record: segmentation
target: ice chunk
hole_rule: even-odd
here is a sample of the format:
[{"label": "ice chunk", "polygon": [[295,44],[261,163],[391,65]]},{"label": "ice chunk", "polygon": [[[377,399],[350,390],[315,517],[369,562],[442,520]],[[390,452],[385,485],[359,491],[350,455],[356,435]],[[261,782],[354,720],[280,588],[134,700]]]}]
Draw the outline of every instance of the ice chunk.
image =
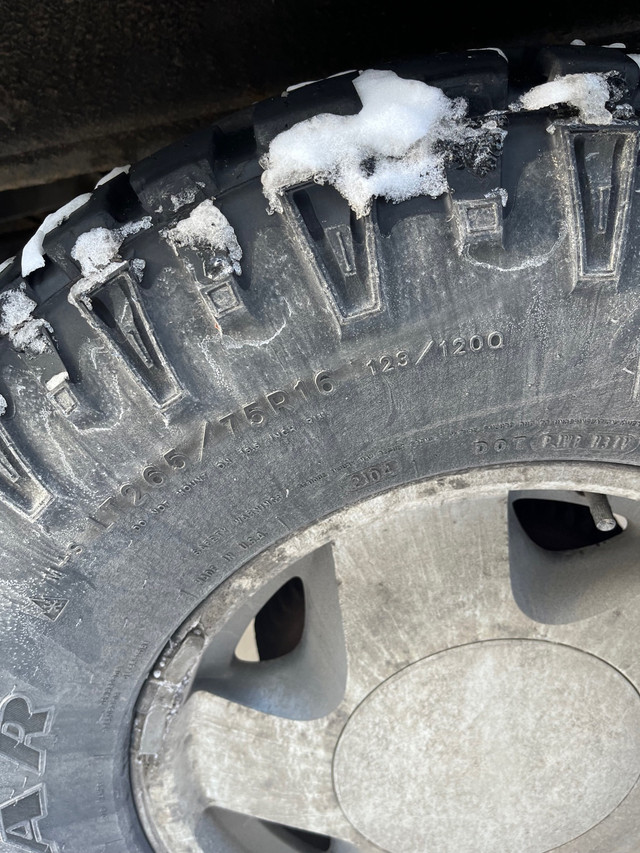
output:
[{"label": "ice chunk", "polygon": [[537,110],[556,104],[566,104],[576,107],[579,111],[579,120],[586,124],[610,124],[613,116],[605,107],[611,96],[606,73],[587,72],[561,76],[549,82],[536,86],[523,95],[517,103],[512,105],[512,109]]},{"label": "ice chunk", "polygon": [[571,46],[586,46],[586,42],[584,40],[575,38],[577,39],[572,40],[570,43]]},{"label": "ice chunk", "polygon": [[6,413],[7,409],[7,402],[5,398],[0,394],[0,417]]},{"label": "ice chunk", "polygon": [[640,67],[640,54],[630,53],[626,55],[631,59]]},{"label": "ice chunk", "polygon": [[44,320],[33,318],[33,311],[37,308],[37,303],[26,295],[26,288],[23,283],[20,287],[0,293],[0,336],[8,336],[11,343],[16,349],[34,354],[41,354],[47,346],[46,338],[43,334],[43,330],[53,331],[52,327]]},{"label": "ice chunk", "polygon": [[99,179],[95,186],[97,188],[108,182],[119,175],[124,173],[125,174],[129,172],[131,167],[130,164],[119,166],[114,168]]},{"label": "ice chunk", "polygon": [[400,78],[393,71],[367,70],[352,81],[363,105],[357,115],[322,114],[303,121],[276,136],[271,142],[268,153],[261,162],[263,191],[272,211],[282,211],[281,195],[286,187],[312,180],[331,183],[347,200],[358,216],[367,214],[372,198],[379,196],[397,202],[419,195],[440,196],[448,187],[445,170],[446,143],[462,144],[474,137],[481,138],[490,129],[497,134],[501,133],[492,119],[480,127],[471,127],[464,123],[467,105],[463,99],[451,100],[439,89],[417,80]]},{"label": "ice chunk", "polygon": [[195,200],[197,192],[196,187],[188,187],[174,195],[171,195],[170,198],[172,209],[175,212],[188,204],[192,204]]},{"label": "ice chunk", "polygon": [[45,384],[48,391],[52,392],[53,391],[69,379],[69,374],[65,371],[56,374],[50,378],[46,380]]},{"label": "ice chunk", "polygon": [[32,314],[37,306],[36,302],[28,297],[25,292],[26,288],[23,284],[21,287],[0,293],[0,335],[9,335],[16,328],[32,318]]},{"label": "ice chunk", "polygon": [[31,353],[32,354],[42,354],[47,347],[47,340],[43,333],[44,329],[52,333],[53,330],[49,323],[42,319],[32,319],[13,331],[9,336],[12,343],[17,350]]},{"label": "ice chunk", "polygon": [[492,198],[496,196],[500,198],[502,207],[506,207],[508,200],[508,191],[504,188],[501,187],[484,194],[486,198]]},{"label": "ice chunk", "polygon": [[205,247],[210,249],[214,252],[227,252],[236,275],[241,275],[240,259],[242,259],[242,250],[239,244],[234,230],[226,218],[209,198],[192,209],[188,216],[163,232],[163,236],[175,247]]},{"label": "ice chunk", "polygon": [[139,281],[141,281],[143,277],[146,264],[146,260],[138,258],[133,258],[130,262],[130,266],[134,274]]},{"label": "ice chunk", "polygon": [[78,196],[57,210],[46,217],[35,233],[26,244],[22,250],[21,263],[22,276],[26,277],[36,269],[44,267],[45,263],[43,256],[43,242],[46,235],[63,222],[76,210],[88,202],[91,197],[90,192]]}]

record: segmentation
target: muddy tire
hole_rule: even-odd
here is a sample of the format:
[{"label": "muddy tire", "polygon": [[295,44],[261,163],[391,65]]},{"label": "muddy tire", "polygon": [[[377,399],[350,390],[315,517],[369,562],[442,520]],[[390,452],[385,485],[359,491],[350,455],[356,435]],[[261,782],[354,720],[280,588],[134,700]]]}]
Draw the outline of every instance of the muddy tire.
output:
[{"label": "muddy tire", "polygon": [[[509,114],[504,143],[488,169],[475,170],[451,157],[447,194],[392,203],[377,198],[369,215],[357,220],[335,188],[310,182],[285,192],[282,213],[268,214],[258,161],[281,130],[318,113],[356,114],[360,108],[351,73],[293,91],[206,129],[109,179],[43,238],[43,266],[22,272],[19,258],[0,272],[0,393],[7,404],[0,420],[0,543],[2,636],[0,662],[0,839],[8,851],[124,853],[189,850],[425,850],[440,838],[421,836],[416,814],[396,831],[381,829],[343,773],[337,798],[353,832],[250,804],[244,831],[229,819],[241,805],[218,791],[209,811],[214,829],[193,828],[196,847],[169,848],[153,798],[166,727],[162,709],[178,717],[193,678],[230,704],[273,712],[281,720],[309,720],[342,713],[350,663],[349,631],[330,621],[334,640],[300,658],[313,608],[313,564],[306,558],[358,526],[353,507],[371,522],[377,554],[384,550],[383,526],[410,563],[413,526],[396,527],[419,498],[459,506],[442,536],[456,544],[441,580],[458,577],[456,607],[439,624],[440,605],[422,604],[434,633],[419,654],[397,649],[384,614],[399,606],[398,567],[362,586],[362,596],[378,595],[382,679],[442,649],[512,639],[581,650],[638,685],[632,600],[637,582],[629,571],[605,589],[558,585],[534,555],[553,553],[549,501],[580,507],[562,525],[587,530],[562,543],[561,553],[626,561],[614,549],[634,543],[633,503],[640,486],[639,216],[635,178],[639,127],[632,109],[606,126],[584,125],[564,107]],[[506,61],[497,51],[479,51],[393,65],[393,70],[468,99],[470,117],[505,112],[524,90],[556,75],[611,71],[625,103],[636,103],[639,68],[618,50],[559,48]],[[480,527],[466,528],[465,499],[504,492],[504,507],[537,495],[547,507],[530,522],[506,509],[502,557],[510,568],[516,619],[475,618],[491,566],[477,577],[470,567],[484,564]],[[622,791],[608,778],[584,795],[591,812],[570,817],[544,842],[574,853],[622,853],[636,849],[635,781]],[[239,636],[255,616],[262,663],[222,672],[219,660],[198,671],[207,633],[220,629],[222,606]],[[243,257],[174,236],[194,210],[212,200],[232,227]],[[78,261],[77,243],[88,233],[119,236],[108,266],[88,272]],[[620,536],[599,537],[585,514],[593,493],[608,493],[615,517],[628,520]],[[539,853],[534,834],[549,818],[536,791],[529,845],[497,828],[491,842]],[[365,722],[342,739],[335,767],[361,760]],[[624,779],[637,778],[638,735],[626,733]],[[547,658],[507,651],[503,666],[546,668]],[[304,686],[310,666],[338,673],[320,693]],[[637,707],[622,688],[602,692],[633,721]],[[248,748],[243,773],[271,785]],[[318,538],[294,548],[286,544],[320,523]],[[548,664],[555,673],[581,669],[561,656]],[[191,642],[198,653],[164,673]],[[16,295],[35,304],[16,322]],[[253,571],[243,590],[232,581]],[[270,585],[260,593],[260,565]],[[455,825],[461,806],[446,812]]]}]

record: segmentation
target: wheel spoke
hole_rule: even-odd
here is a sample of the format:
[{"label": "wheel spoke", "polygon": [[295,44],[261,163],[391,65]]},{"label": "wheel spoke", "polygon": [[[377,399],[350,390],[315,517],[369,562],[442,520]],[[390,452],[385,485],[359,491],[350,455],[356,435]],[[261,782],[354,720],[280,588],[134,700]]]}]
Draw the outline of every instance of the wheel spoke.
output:
[{"label": "wheel spoke", "polygon": [[[212,806],[321,834],[353,839],[354,831],[341,812],[333,790],[331,765],[334,748],[341,725],[341,720],[296,721],[266,714],[199,690],[190,697],[172,731],[170,749],[175,765],[167,769],[179,782],[181,804],[197,804],[196,810],[199,814]],[[197,815],[192,815],[191,823],[197,822]]]},{"label": "wheel spoke", "polygon": [[[515,596],[525,611],[540,624],[539,630],[549,639],[578,647],[597,655],[620,669],[635,683],[640,683],[640,608],[637,601],[640,596],[640,507],[636,501],[611,497],[613,511],[627,519],[627,528],[620,535],[599,544],[573,551],[551,552],[532,547],[514,527],[511,537]],[[573,501],[582,502],[579,496],[571,496]]]},{"label": "wheel spoke", "polygon": [[521,633],[529,622],[514,602],[511,588],[507,520],[507,495],[489,497],[466,504],[459,502],[432,507],[413,506],[369,526],[363,536],[354,535],[335,544],[334,555],[337,577],[341,581],[340,595],[348,657],[350,701],[356,701],[401,667],[444,648],[495,636],[495,623],[501,624],[505,635]]},{"label": "wheel spoke", "polygon": [[[292,719],[313,719],[323,717],[335,709],[343,695],[346,670],[342,626],[331,544],[326,544],[307,553],[276,575],[247,602],[230,616],[223,631],[219,632],[203,656],[195,687],[269,714]],[[304,595],[302,620],[299,609],[278,605],[277,616],[270,615],[266,621],[267,633],[261,634],[267,648],[278,648],[291,629],[291,611],[299,635],[300,621],[304,624],[296,646],[286,653],[253,665],[238,660],[234,651],[244,628],[252,617],[259,621],[261,607],[292,578],[300,580]]]}]

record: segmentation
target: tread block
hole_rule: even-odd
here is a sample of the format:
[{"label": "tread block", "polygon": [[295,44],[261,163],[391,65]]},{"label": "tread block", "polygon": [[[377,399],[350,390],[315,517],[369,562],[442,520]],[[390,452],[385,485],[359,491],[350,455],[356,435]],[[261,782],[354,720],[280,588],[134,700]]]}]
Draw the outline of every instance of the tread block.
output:
[{"label": "tread block", "polygon": [[[392,70],[402,77],[417,79],[442,89],[449,98],[464,96],[468,102],[471,115],[481,115],[488,111],[505,109],[508,104],[508,67],[504,58],[493,50],[445,54],[400,62],[377,62],[375,68]],[[299,122],[321,113],[330,113],[338,115],[351,115],[359,112],[362,106],[352,82],[358,75],[353,71],[290,91],[285,95],[272,98],[254,105],[255,136],[259,152],[264,153],[275,136]]]},{"label": "tread block", "polygon": [[146,211],[152,214],[163,213],[170,214],[188,204],[197,203],[216,194],[217,188],[213,170],[214,154],[214,128],[210,127],[198,131],[134,165],[129,174],[129,181]]},{"label": "tread block", "polygon": [[68,381],[66,381],[50,392],[51,398],[64,415],[69,416],[76,410],[78,403],[69,385]]},{"label": "tread block", "polygon": [[481,244],[502,245],[503,231],[503,208],[500,196],[492,198],[468,199],[453,201],[453,210],[459,241],[462,247],[470,245]]},{"label": "tread block", "polygon": [[[238,333],[250,331],[254,326],[254,320],[245,303],[242,290],[239,286],[237,276],[232,272],[228,271],[228,265],[224,263],[225,273],[195,276],[199,294],[206,308],[212,316],[215,327],[219,330]],[[206,272],[207,265],[202,266]]]},{"label": "tread block", "polygon": [[376,252],[375,226],[371,215],[357,219],[344,199],[331,187],[312,184],[287,194],[285,214],[294,232],[297,244],[302,245],[313,260],[316,271],[338,320],[343,324],[383,310]]},{"label": "tread block", "polygon": [[163,351],[142,303],[137,282],[125,261],[108,279],[96,281],[90,289],[74,299],[74,303],[89,323],[118,354],[133,375],[159,406],[164,407],[176,401],[182,394],[182,389]]},{"label": "tread block", "polygon": [[464,97],[468,102],[470,115],[482,115],[491,110],[505,110],[508,105],[508,63],[500,53],[491,49],[440,54],[397,62],[379,63],[374,67],[396,71],[399,76],[411,79],[418,79],[430,85],[440,88],[449,98]]},{"label": "tread block", "polygon": [[207,306],[213,313],[216,319],[220,318],[231,312],[244,310],[244,303],[240,297],[238,287],[232,275],[225,280],[212,285],[200,285],[201,294]]},{"label": "tread block", "polygon": [[34,474],[13,443],[6,428],[0,423],[0,501],[21,515],[31,519],[36,517],[51,500],[51,495]]},{"label": "tread block", "polygon": [[614,71],[621,75],[631,93],[637,89],[640,81],[640,69],[634,60],[630,59],[624,51],[596,46],[585,46],[556,45],[545,48],[540,52],[537,63],[543,76],[549,80],[568,74],[593,72],[598,73],[607,73]]},{"label": "tread block", "polygon": [[207,310],[212,315],[216,328],[220,329],[228,324],[234,325],[236,331],[252,322],[252,318],[243,298],[243,291],[239,284],[239,277],[234,271],[234,265],[225,249],[213,250],[208,247],[195,243],[188,246],[173,246],[176,256],[180,262],[190,273],[197,286],[199,294]]},{"label": "tread block", "polygon": [[255,105],[253,114],[255,138],[259,153],[265,153],[274,137],[299,122],[319,114],[328,112],[339,115],[353,115],[361,110],[362,104],[352,83],[353,79],[358,76],[356,72],[349,72],[335,77],[309,84],[286,93],[286,95],[273,97]]},{"label": "tread block", "polygon": [[251,108],[220,120],[213,129],[214,134],[213,138],[215,153],[213,168],[216,182],[219,192],[245,181],[260,178],[262,171],[257,158],[257,149],[252,118],[253,109]]},{"label": "tread block", "polygon": [[141,218],[145,213],[129,184],[127,174],[122,174],[115,179],[97,188],[85,204],[43,238],[43,254],[52,261],[66,277],[65,284],[76,279],[79,271],[79,264],[73,259],[72,252],[77,239],[83,234],[95,228],[117,229],[121,224]]},{"label": "tread block", "polygon": [[574,258],[576,280],[585,282],[606,280],[617,281],[620,275],[627,239],[630,209],[633,197],[635,171],[638,146],[638,128],[617,126],[597,129],[575,129],[565,126],[556,128],[556,135],[561,154],[561,166],[567,189],[568,216],[573,234]]},{"label": "tread block", "polygon": [[79,403],[71,384],[68,371],[56,348],[50,333],[43,328],[41,335],[46,342],[46,346],[42,353],[36,354],[20,353],[21,359],[38,378],[42,385],[46,388],[48,396],[65,416],[71,416],[79,407]]}]

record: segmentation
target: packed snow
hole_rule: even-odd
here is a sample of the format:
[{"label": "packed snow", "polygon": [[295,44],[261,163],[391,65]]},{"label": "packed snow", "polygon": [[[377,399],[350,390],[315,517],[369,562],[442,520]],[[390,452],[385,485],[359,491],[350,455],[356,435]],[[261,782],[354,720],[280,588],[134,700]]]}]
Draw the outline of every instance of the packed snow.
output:
[{"label": "packed snow", "polygon": [[440,196],[448,188],[442,143],[462,143],[486,133],[487,129],[499,130],[491,118],[480,128],[467,126],[464,122],[467,106],[463,99],[451,100],[439,89],[419,81],[401,78],[389,70],[366,70],[352,81],[362,103],[362,109],[355,115],[322,114],[303,121],[275,137],[261,163],[263,167],[262,184],[271,211],[282,211],[281,195],[286,187],[310,180],[332,184],[347,200],[358,216],[366,215],[375,196],[398,202],[420,195]]},{"label": "packed snow", "polygon": [[104,227],[97,227],[80,235],[77,239],[71,252],[71,256],[80,266],[82,278],[72,286],[69,295],[69,301],[74,302],[80,298],[90,309],[91,303],[88,295],[98,282],[102,281],[121,266],[122,260],[117,257],[122,244],[126,238],[149,228],[152,221],[150,215],[138,220],[126,224],[116,229],[108,229]]},{"label": "packed snow", "polygon": [[46,217],[35,233],[26,244],[22,250],[21,263],[21,271],[23,279],[37,269],[44,267],[45,263],[43,255],[43,242],[46,235],[63,222],[75,211],[88,202],[91,197],[90,192],[78,196],[57,210]]},{"label": "packed snow", "polygon": [[126,238],[151,227],[151,216],[146,216],[139,220],[125,224],[117,229],[108,229],[104,227],[97,227],[80,235],[77,239],[71,252],[72,258],[78,262],[84,276],[91,275],[104,270],[115,258],[122,244]]},{"label": "packed snow", "polygon": [[120,166],[114,168],[99,179],[94,188],[97,188],[105,184],[121,174],[127,174],[130,170],[131,166],[129,164]]},{"label": "packed snow", "polygon": [[43,332],[45,330],[53,332],[51,325],[42,319],[32,319],[13,331],[9,336],[10,340],[17,350],[24,352],[28,352],[34,355],[42,354],[47,349],[47,340]]},{"label": "packed snow", "polygon": [[139,258],[135,258],[130,261],[130,266],[134,274],[139,281],[143,279],[144,272],[146,265],[146,260]]},{"label": "packed snow", "polygon": [[11,343],[17,350],[29,352],[34,355],[41,354],[46,348],[47,342],[42,330],[54,331],[45,320],[33,318],[33,312],[37,307],[37,303],[26,295],[26,288],[23,283],[20,287],[0,293],[0,336],[8,336]]},{"label": "packed snow", "polygon": [[0,293],[0,335],[9,335],[13,330],[31,319],[33,312],[37,306],[37,303],[26,295],[25,286],[10,290]]},{"label": "packed snow", "polygon": [[611,123],[613,116],[605,106],[611,97],[606,73],[587,72],[562,76],[533,88],[523,95],[517,103],[512,105],[512,109],[523,109],[529,111],[539,110],[557,104],[566,104],[576,107],[579,112],[579,118],[582,123],[607,125]]},{"label": "packed snow", "polygon": [[215,252],[227,252],[234,270],[237,275],[241,274],[240,260],[242,259],[242,250],[239,244],[234,230],[226,218],[209,198],[191,210],[190,215],[163,232],[163,236],[175,247],[206,247]]},{"label": "packed snow", "polygon": [[69,379],[69,374],[65,371],[63,371],[54,375],[46,381],[45,385],[48,391],[52,392],[62,384]]},{"label": "packed snow", "polygon": [[78,236],[71,253],[72,258],[79,263],[83,276],[89,276],[103,270],[114,258],[117,254],[123,239],[113,231],[104,227],[97,227]]}]

